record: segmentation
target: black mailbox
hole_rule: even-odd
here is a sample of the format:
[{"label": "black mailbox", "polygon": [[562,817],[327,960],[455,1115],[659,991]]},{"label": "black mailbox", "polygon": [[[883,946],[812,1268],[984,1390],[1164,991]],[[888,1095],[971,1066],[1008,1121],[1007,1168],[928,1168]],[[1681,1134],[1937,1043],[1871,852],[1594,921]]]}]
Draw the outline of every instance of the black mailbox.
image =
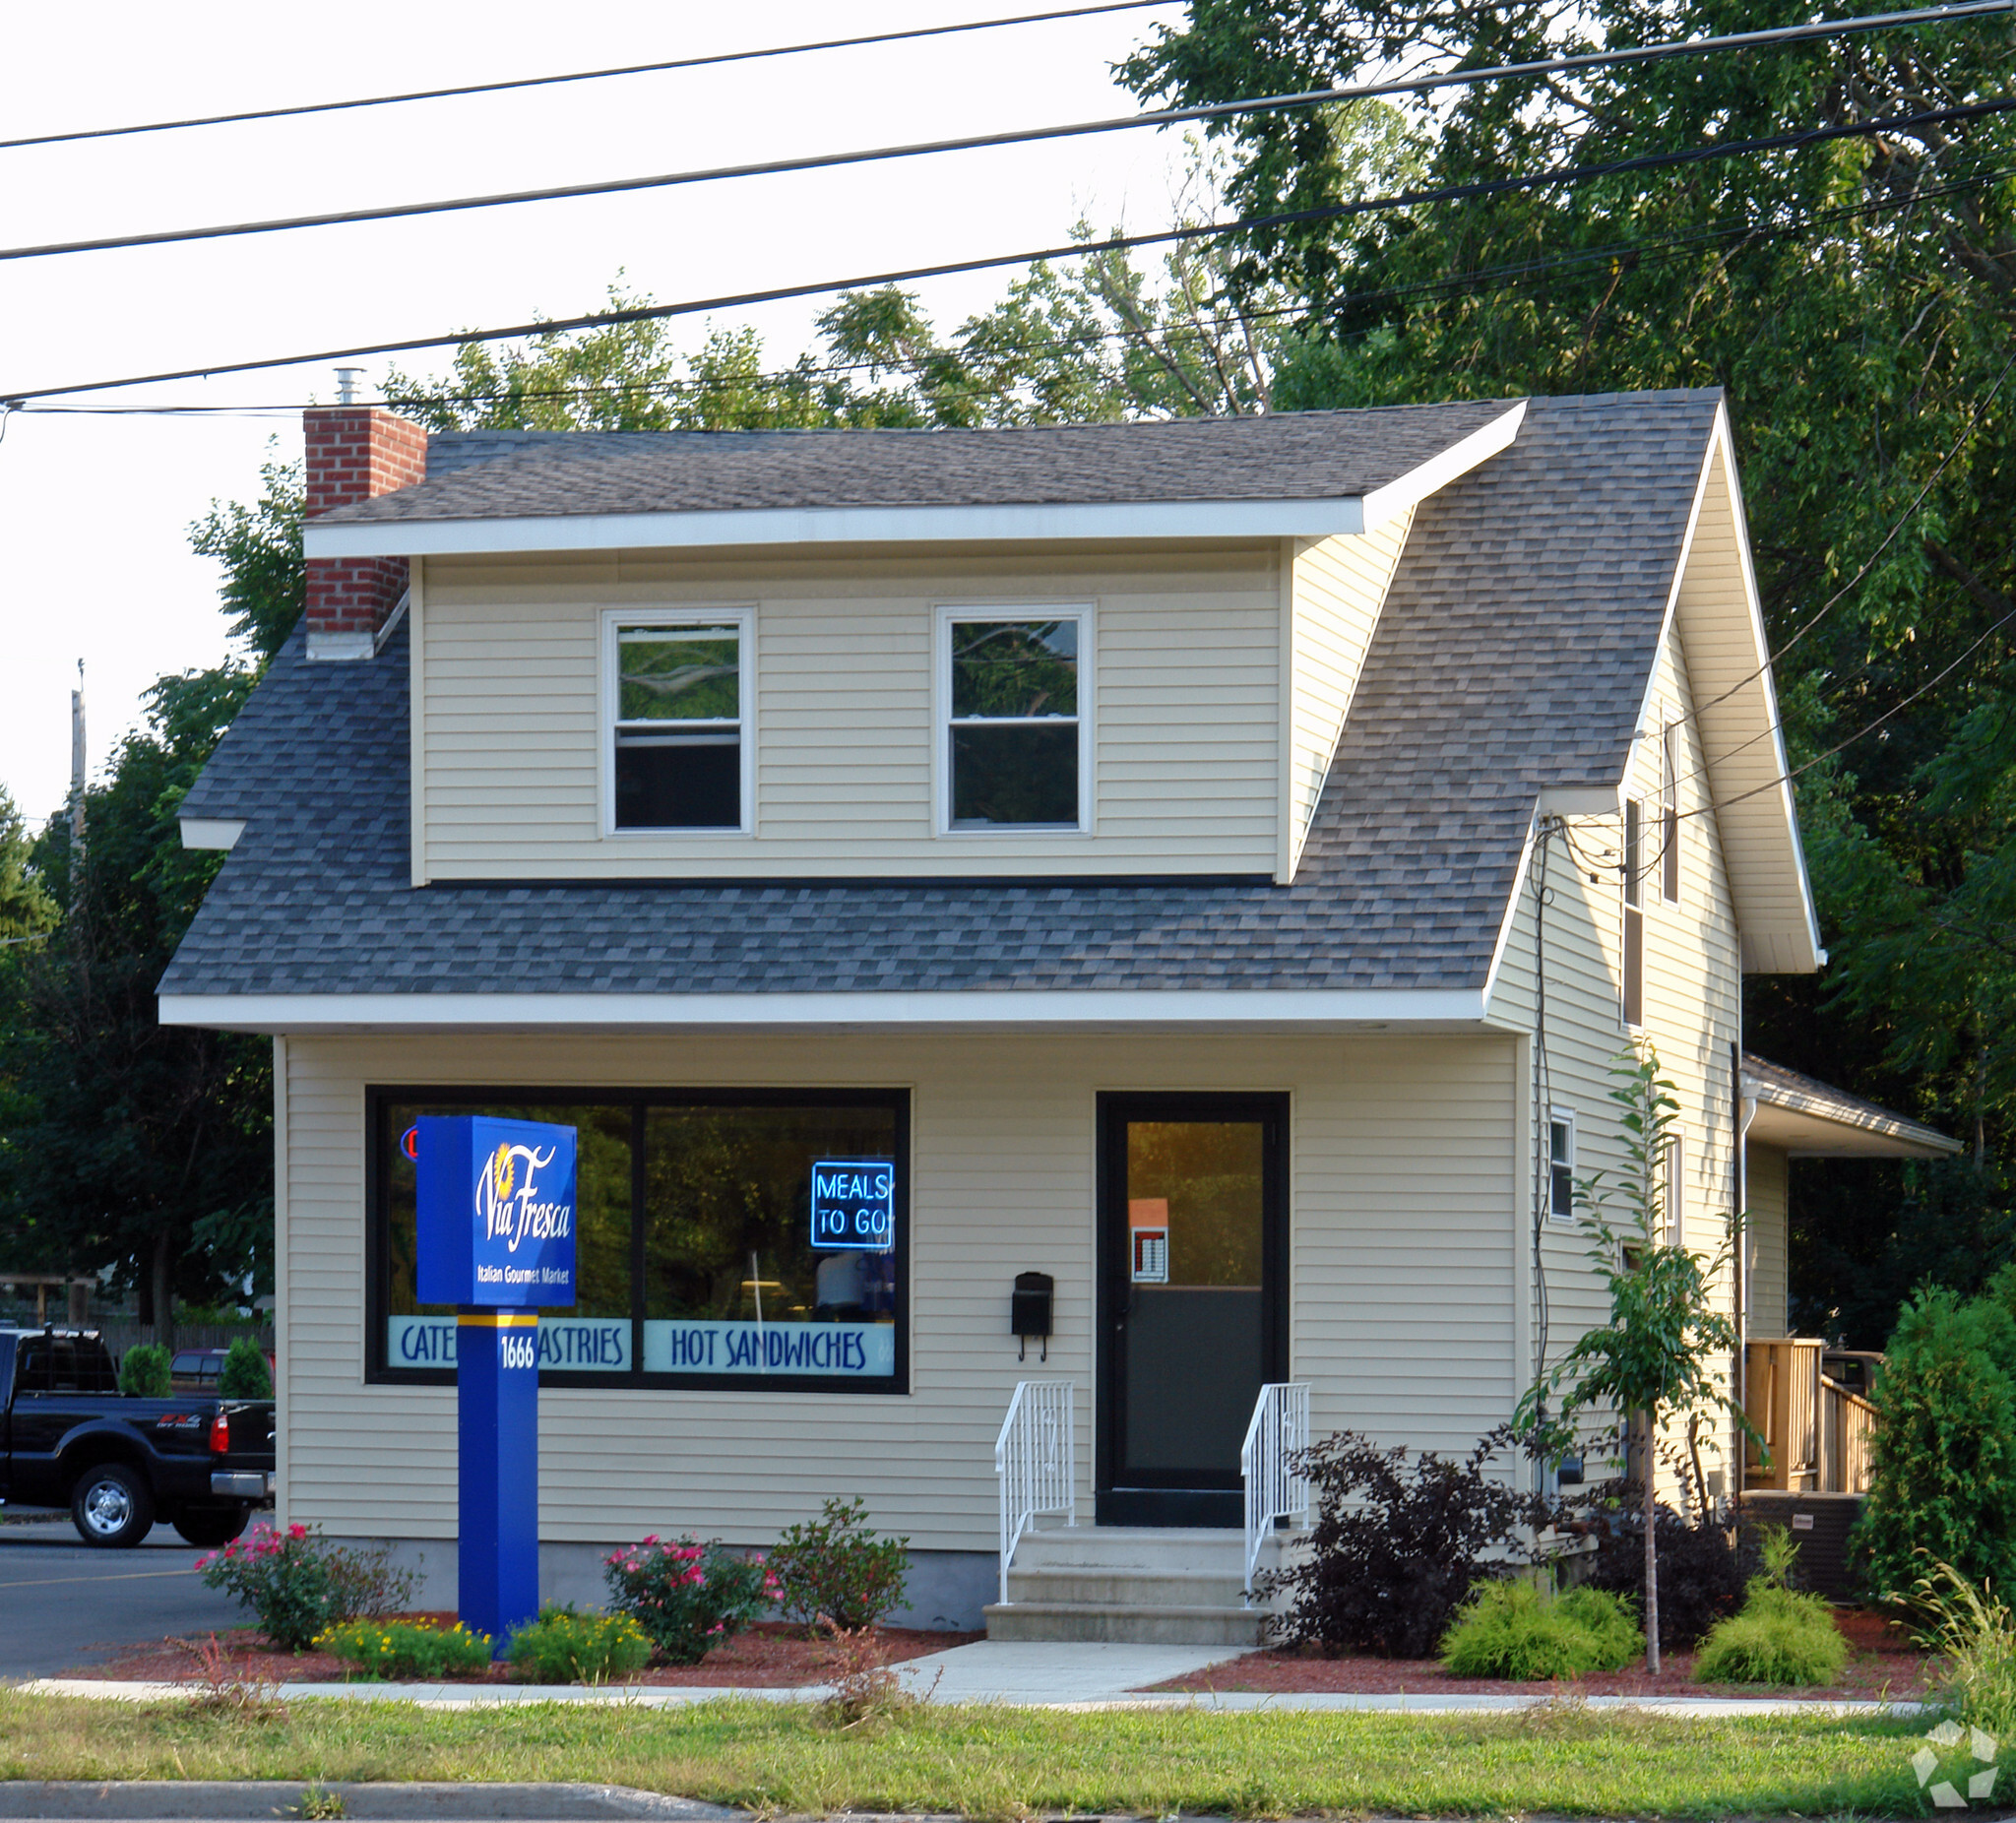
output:
[{"label": "black mailbox", "polygon": [[1041,1359],[1046,1360],[1047,1339],[1051,1332],[1054,1284],[1052,1276],[1039,1272],[1024,1272],[1016,1276],[1011,1301],[1011,1331],[1020,1341],[1019,1358],[1026,1358],[1027,1339],[1036,1338],[1043,1342]]}]

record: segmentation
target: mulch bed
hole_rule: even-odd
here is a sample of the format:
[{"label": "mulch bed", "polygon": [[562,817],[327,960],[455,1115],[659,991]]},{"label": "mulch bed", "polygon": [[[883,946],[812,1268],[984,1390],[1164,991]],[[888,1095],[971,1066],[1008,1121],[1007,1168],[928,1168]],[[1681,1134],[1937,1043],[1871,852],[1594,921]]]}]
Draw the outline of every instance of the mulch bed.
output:
[{"label": "mulch bed", "polygon": [[1836,1621],[1849,1643],[1851,1655],[1840,1682],[1826,1687],[1779,1687],[1694,1683],[1692,1653],[1667,1653],[1660,1677],[1649,1676],[1642,1667],[1550,1683],[1453,1677],[1435,1660],[1401,1661],[1359,1657],[1325,1658],[1300,1649],[1261,1650],[1151,1687],[1160,1692],[1320,1692],[1430,1695],[1456,1693],[1606,1696],[1792,1696],[1827,1699],[1917,1701],[1927,1695],[1926,1657],[1911,1645],[1903,1629],[1879,1614],[1863,1610],[1837,1610]]},{"label": "mulch bed", "polygon": [[[712,1650],[698,1666],[651,1666],[626,1682],[649,1686],[788,1687],[829,1681],[836,1671],[836,1647],[825,1639],[808,1639],[801,1628],[779,1622],[762,1622]],[[255,1628],[236,1628],[218,1634],[219,1643],[229,1655],[233,1675],[243,1680],[276,1683],[342,1681],[355,1672],[341,1660],[321,1652],[290,1653],[272,1648]],[[111,1661],[71,1671],[70,1676],[125,1681],[200,1681],[204,1677],[191,1651],[173,1638],[129,1649]],[[980,1633],[883,1628],[878,1635],[888,1664],[902,1663],[982,1638]],[[509,1683],[509,1667],[497,1663],[481,1672],[424,1682]],[[423,1611],[397,1615],[397,1619],[448,1625],[457,1617],[450,1611]]]}]

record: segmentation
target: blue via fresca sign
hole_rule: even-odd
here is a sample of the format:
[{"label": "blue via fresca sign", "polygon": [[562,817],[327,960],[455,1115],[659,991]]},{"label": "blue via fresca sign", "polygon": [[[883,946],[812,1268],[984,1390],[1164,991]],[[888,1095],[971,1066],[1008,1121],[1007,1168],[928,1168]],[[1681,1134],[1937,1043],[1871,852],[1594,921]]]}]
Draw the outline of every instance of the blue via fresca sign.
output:
[{"label": "blue via fresca sign", "polygon": [[895,1242],[895,1165],[888,1160],[874,1161],[821,1161],[812,1165],[811,1220],[811,1244],[814,1248],[888,1251]]},{"label": "blue via fresca sign", "polygon": [[522,1309],[572,1305],[576,1300],[576,1132],[573,1127],[481,1116],[422,1116],[415,1125],[414,1144],[417,1183],[417,1292],[421,1302]]}]

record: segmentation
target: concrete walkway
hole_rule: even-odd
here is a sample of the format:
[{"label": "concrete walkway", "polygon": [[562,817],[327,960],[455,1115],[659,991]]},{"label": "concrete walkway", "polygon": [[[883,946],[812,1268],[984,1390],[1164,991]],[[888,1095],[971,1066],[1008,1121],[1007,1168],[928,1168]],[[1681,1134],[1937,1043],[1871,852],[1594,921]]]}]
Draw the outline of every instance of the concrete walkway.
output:
[{"label": "concrete walkway", "polygon": [[[1239,1656],[1238,1650],[1221,1647],[978,1641],[897,1666],[907,1687],[936,1703],[1002,1703],[1042,1708],[1185,1707],[1226,1712],[1268,1710],[1432,1713],[1513,1711],[1551,1701],[1552,1697],[1497,1694],[1151,1693],[1145,1688]],[[303,1682],[279,1686],[284,1697],[414,1702],[450,1708],[545,1702],[679,1707],[724,1698],[808,1703],[829,1694],[825,1684],[786,1688],[625,1686],[616,1687]],[[1592,1708],[1643,1708],[1682,1717],[1719,1718],[1823,1714],[1841,1716],[1917,1715],[1921,1705],[1785,1698],[1729,1699],[1677,1695],[1644,1698],[1600,1696],[1587,1699]],[[155,1701],[192,1694],[189,1684],[43,1678],[19,1685],[26,1693]]]}]

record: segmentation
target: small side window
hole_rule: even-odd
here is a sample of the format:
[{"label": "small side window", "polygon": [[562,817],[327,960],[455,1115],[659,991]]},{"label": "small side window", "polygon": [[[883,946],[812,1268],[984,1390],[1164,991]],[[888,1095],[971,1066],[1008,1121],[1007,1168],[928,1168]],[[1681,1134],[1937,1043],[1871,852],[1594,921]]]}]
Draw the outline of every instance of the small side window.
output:
[{"label": "small side window", "polygon": [[1622,937],[1622,1021],[1627,1028],[1643,1026],[1644,944],[1642,804],[1638,799],[1628,799],[1624,804],[1623,862],[1624,895]]},{"label": "small side window", "polygon": [[613,630],[613,826],[619,830],[740,830],[747,824],[743,799],[744,628],[738,623],[657,624],[619,620]]},{"label": "small side window", "polygon": [[1552,1220],[1571,1221],[1574,1216],[1575,1119],[1572,1110],[1553,1108],[1548,1116],[1548,1215]]},{"label": "small side window", "polygon": [[1660,835],[1660,864],[1662,896],[1667,903],[1677,904],[1680,898],[1680,848],[1676,758],[1679,729],[1676,723],[1666,723],[1662,736],[1662,782]]},{"label": "small side window", "polygon": [[1684,1222],[1686,1209],[1684,1140],[1682,1134],[1674,1133],[1668,1138],[1665,1158],[1664,1214],[1667,1244],[1681,1245],[1684,1240]]},{"label": "small side window", "polygon": [[1076,830],[1083,827],[1082,786],[1085,726],[1082,714],[1080,649],[1083,615],[1073,614],[1041,619],[950,616],[946,622],[948,675],[945,679],[946,824],[952,832],[1012,828]]}]

